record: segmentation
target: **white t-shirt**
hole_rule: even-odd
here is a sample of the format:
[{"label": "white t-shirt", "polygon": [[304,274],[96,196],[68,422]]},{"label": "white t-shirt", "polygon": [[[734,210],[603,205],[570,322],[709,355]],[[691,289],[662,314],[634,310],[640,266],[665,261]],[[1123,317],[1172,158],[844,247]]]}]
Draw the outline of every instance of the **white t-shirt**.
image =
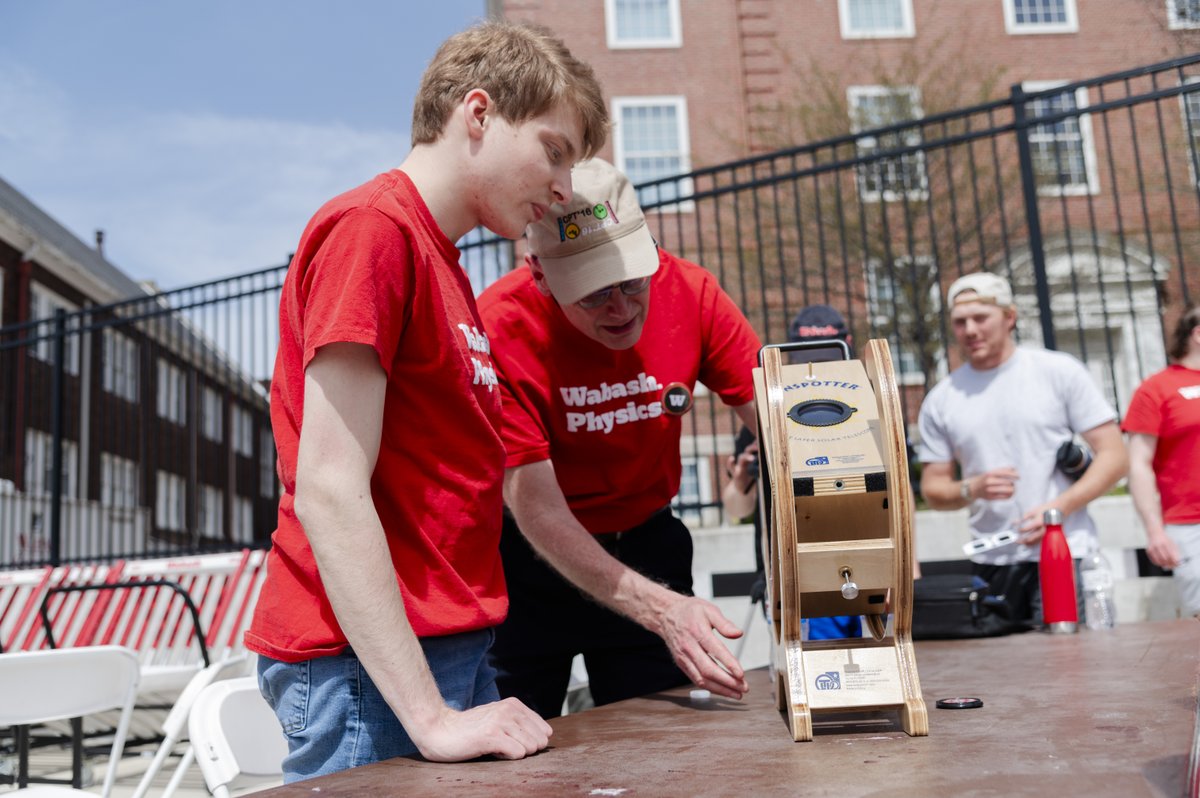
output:
[{"label": "white t-shirt", "polygon": [[[1072,481],[1055,467],[1056,450],[1075,435],[1116,419],[1116,415],[1081,362],[1068,354],[1041,349],[1020,347],[1009,359],[994,369],[980,371],[966,363],[930,391],[921,408],[919,459],[924,463],[958,462],[965,478],[1010,465],[1020,474],[1013,499],[1000,501],[973,500],[970,509],[970,526],[975,537],[984,537],[1006,529],[1017,530],[1022,514],[1051,500],[1069,487]],[[1078,558],[1097,546],[1095,524],[1083,508],[1064,519],[1064,528],[1073,557]],[[971,558],[980,563],[1001,564],[1038,560],[1041,547],[1014,544],[986,551]]]}]

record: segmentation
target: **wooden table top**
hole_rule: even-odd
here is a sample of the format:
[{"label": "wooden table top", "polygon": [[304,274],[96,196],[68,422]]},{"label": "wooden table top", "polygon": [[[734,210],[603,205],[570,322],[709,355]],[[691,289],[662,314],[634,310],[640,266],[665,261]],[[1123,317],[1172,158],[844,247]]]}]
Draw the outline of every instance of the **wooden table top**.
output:
[{"label": "wooden table top", "polygon": [[[1037,633],[989,639],[921,642],[916,645],[917,665],[930,716],[930,736],[911,739],[900,730],[895,714],[814,716],[814,741],[793,743],[775,706],[766,670],[749,673],[751,691],[742,702],[714,699],[694,704],[686,688],[639,698],[557,719],[551,749],[524,760],[437,764],[404,757],[266,791],[271,798],[395,795],[414,796],[754,796],[758,795],[869,796],[1173,796],[1188,794],[1196,764],[1197,666],[1200,653],[1200,622],[1188,620],[1119,625],[1115,631],[1059,636]],[[935,709],[937,698],[974,695],[985,701],[982,709]]]}]

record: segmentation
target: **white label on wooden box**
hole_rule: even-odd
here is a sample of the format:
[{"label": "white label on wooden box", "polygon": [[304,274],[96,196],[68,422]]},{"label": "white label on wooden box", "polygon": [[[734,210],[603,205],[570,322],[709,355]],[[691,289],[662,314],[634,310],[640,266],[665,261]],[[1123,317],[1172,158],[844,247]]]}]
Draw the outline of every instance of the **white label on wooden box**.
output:
[{"label": "white label on wooden box", "polygon": [[850,649],[804,650],[803,655],[809,705],[814,709],[831,709],[843,707],[885,706],[903,703],[898,662],[894,647],[885,647]]}]

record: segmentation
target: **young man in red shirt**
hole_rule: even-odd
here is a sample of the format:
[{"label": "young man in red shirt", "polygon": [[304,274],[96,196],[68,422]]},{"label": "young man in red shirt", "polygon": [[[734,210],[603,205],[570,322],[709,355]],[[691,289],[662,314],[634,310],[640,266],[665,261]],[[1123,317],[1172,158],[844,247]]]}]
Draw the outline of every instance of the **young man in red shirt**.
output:
[{"label": "young man in red shirt", "polygon": [[738,698],[747,690],[741,666],[712,630],[733,638],[741,633],[712,603],[691,596],[691,537],[667,506],[679,489],[681,420],[698,379],[733,407],[746,425],[753,423],[751,371],[760,345],[753,329],[710,272],[656,248],[628,179],[608,163],[594,159],[575,167],[573,195],[528,229],[528,268],[513,270],[481,295],[480,305],[504,402],[503,440],[507,453],[505,492],[506,516],[501,548],[512,607],[491,653],[501,694],[517,697],[547,718],[560,714],[575,653],[584,654],[592,697],[598,705],[691,682],[718,694]]},{"label": "young man in red shirt", "polygon": [[1121,427],[1127,433],[1130,458],[1129,489],[1148,536],[1147,556],[1158,566],[1173,569],[1184,613],[1200,617],[1200,482],[1196,472],[1200,457],[1200,305],[1193,306],[1181,316],[1173,333],[1169,355],[1174,363],[1146,379],[1134,394]]},{"label": "young man in red shirt", "polygon": [[518,701],[499,701],[486,652],[507,605],[498,549],[504,452],[500,436],[500,402],[486,336],[454,242],[478,225],[515,238],[554,203],[571,200],[571,165],[602,146],[608,120],[593,72],[544,29],[490,21],[447,39],[426,71],[414,109],[413,148],[402,165],[332,200],[316,213],[303,234],[281,293],[279,350],[272,385],[271,407],[283,491],[267,576],[246,643],[259,657],[259,683],[290,741],[283,774],[289,782],[418,751],[431,760],[452,761],[488,755],[517,759],[546,747],[551,729]]}]

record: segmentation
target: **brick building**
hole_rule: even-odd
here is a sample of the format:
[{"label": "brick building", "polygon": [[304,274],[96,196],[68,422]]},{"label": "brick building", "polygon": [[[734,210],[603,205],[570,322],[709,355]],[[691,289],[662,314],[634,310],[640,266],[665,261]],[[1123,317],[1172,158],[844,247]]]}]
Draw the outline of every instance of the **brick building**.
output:
[{"label": "brick building", "polygon": [[1187,0],[790,0],[488,0],[489,14],[546,25],[564,39],[572,52],[592,65],[603,83],[615,124],[613,139],[602,156],[614,160],[635,182],[722,163],[850,130],[852,120],[804,129],[801,111],[823,108],[823,93],[870,116],[871,90],[884,81],[892,90],[913,79],[921,94],[913,109],[931,113],[1006,95],[1011,83],[1067,82],[1160,61],[1200,49],[1200,3]]},{"label": "brick building", "polygon": [[[266,386],[233,361],[249,321],[216,301],[213,285],[161,295],[136,282],[5,181],[0,182],[0,566],[47,561],[52,555],[51,531],[56,510],[61,533],[58,550],[63,559],[87,559],[249,544],[265,540],[273,526],[278,493]],[[62,310],[61,357],[57,348],[55,313]],[[56,426],[61,439],[60,470],[54,471]],[[248,280],[234,278],[234,291],[249,294]],[[64,500],[56,507],[52,499],[56,485]]]},{"label": "brick building", "polygon": [[[1006,274],[1017,289],[1021,340],[1038,342],[1053,334],[1056,347],[1080,356],[1121,411],[1139,380],[1165,362],[1162,332],[1185,302],[1200,298],[1200,93],[1186,88],[1200,78],[1200,65],[1185,56],[1200,49],[1200,2],[1191,0],[698,0],[488,0],[489,14],[547,25],[597,70],[615,123],[606,156],[638,182],[663,181],[643,189],[660,242],[714,270],[766,340],[782,340],[787,319],[799,305],[820,300],[844,309],[858,339],[888,337],[903,382],[906,419],[913,423],[924,391],[956,364],[939,297],[957,274],[982,268]],[[726,449],[727,419],[698,405],[685,455],[700,504],[713,499],[719,479],[713,457]],[[1027,128],[1027,178],[1016,131],[1021,115],[1048,121]],[[1141,67],[1177,59],[1152,72]]]}]

